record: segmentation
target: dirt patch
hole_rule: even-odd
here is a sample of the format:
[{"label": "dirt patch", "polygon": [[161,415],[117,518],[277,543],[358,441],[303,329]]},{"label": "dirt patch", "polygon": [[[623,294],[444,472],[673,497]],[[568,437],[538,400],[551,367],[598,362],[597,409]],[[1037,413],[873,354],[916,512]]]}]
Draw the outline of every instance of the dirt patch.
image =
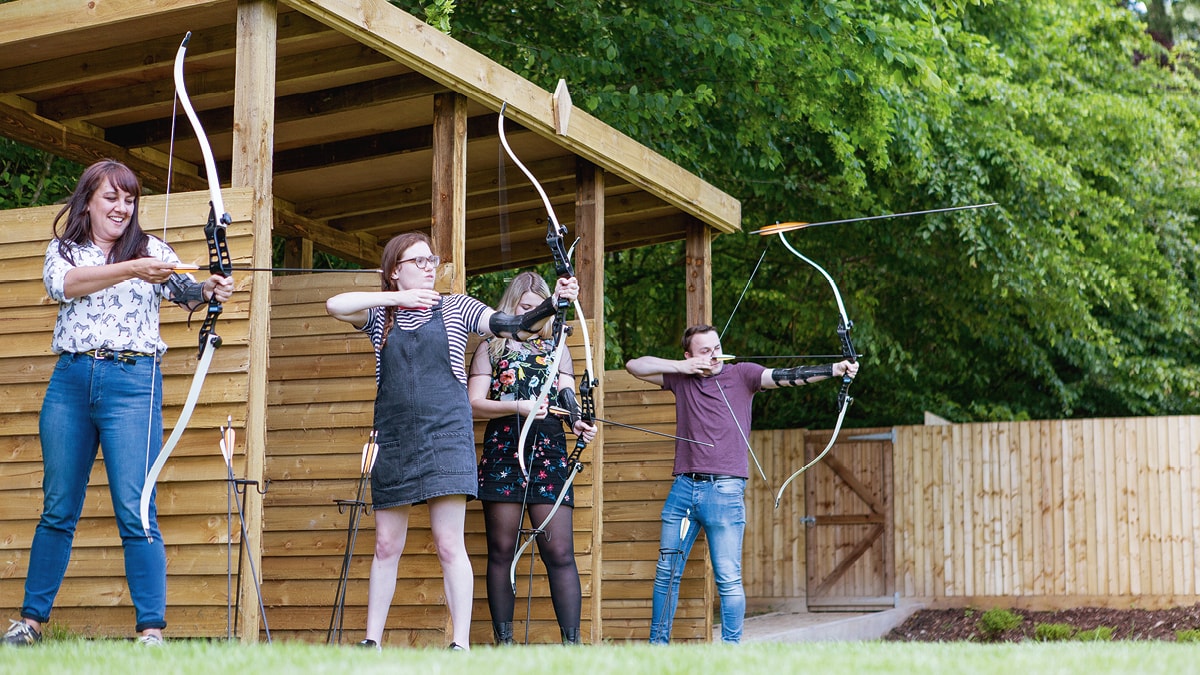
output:
[{"label": "dirt patch", "polygon": [[1194,606],[1161,610],[1109,609],[1092,607],[1050,611],[1009,610],[1024,618],[1019,625],[994,637],[985,633],[979,626],[983,610],[971,608],[932,610],[919,610],[903,623],[884,636],[883,640],[927,642],[969,641],[982,642],[1017,642],[1036,639],[1035,632],[1037,624],[1068,624],[1078,631],[1105,627],[1112,628],[1112,640],[1155,640],[1176,641],[1176,631],[1200,629],[1200,604]]}]

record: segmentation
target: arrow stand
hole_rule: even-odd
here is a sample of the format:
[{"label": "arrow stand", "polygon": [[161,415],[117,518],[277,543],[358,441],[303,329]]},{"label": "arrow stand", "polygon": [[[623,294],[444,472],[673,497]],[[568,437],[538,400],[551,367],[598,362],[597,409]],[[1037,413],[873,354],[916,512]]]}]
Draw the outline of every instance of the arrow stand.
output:
[{"label": "arrow stand", "polygon": [[[269,487],[269,479],[261,490],[258,481],[234,478],[231,469],[227,481],[227,639],[232,641],[238,633],[240,614],[240,593],[242,573],[242,562],[244,557],[247,534],[244,517],[248,487],[252,486],[259,495],[265,495]],[[251,561],[251,568],[260,605],[260,611],[267,642],[271,643],[271,637],[263,603],[260,583]],[[237,557],[236,576],[232,565],[232,544],[234,513],[235,508],[240,531]],[[234,592],[235,586],[239,592]]]},{"label": "arrow stand", "polygon": [[344,610],[349,574],[361,519],[363,515],[370,515],[371,507],[367,502],[361,499],[342,499],[334,500],[340,513],[348,515],[345,550],[331,616],[327,639],[327,644],[340,644],[343,630]]},{"label": "arrow stand", "polygon": [[[667,556],[671,556],[671,567],[668,582],[666,597],[662,609],[663,615],[658,617],[652,617],[652,632],[655,625],[661,625],[661,620],[668,614],[672,612],[673,603],[672,598],[672,590],[676,585],[675,575],[684,552],[682,549],[664,548],[659,548],[659,554],[660,560]],[[682,577],[679,580],[679,588],[682,584]],[[669,641],[670,636],[668,633],[667,637]]]}]

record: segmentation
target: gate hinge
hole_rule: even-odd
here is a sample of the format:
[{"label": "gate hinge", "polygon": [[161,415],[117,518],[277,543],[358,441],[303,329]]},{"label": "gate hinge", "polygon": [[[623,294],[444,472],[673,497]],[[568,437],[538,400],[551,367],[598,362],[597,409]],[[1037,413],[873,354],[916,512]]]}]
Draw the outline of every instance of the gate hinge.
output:
[{"label": "gate hinge", "polygon": [[816,517],[811,515],[799,517],[799,523],[809,526],[814,526],[816,523]]}]

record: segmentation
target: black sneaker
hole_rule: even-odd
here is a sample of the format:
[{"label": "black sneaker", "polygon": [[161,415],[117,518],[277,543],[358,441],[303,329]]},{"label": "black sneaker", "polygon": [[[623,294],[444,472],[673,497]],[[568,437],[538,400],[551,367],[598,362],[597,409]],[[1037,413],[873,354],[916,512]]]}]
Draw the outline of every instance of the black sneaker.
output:
[{"label": "black sneaker", "polygon": [[34,645],[40,642],[42,637],[41,633],[24,621],[14,621],[10,620],[11,626],[6,632],[3,637],[2,644],[21,647]]},{"label": "black sneaker", "polygon": [[357,647],[364,648],[373,649],[377,651],[381,651],[381,647],[376,641],[369,639],[365,639],[356,644]]}]

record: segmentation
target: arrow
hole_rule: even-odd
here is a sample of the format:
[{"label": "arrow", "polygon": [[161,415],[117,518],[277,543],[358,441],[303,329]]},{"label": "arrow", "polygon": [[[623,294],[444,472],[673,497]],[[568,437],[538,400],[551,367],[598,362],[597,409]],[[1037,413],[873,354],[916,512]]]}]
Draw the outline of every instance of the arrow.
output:
[{"label": "arrow", "polygon": [[996,202],[988,203],[935,209],[900,213],[871,216],[825,221],[815,223],[793,222],[776,223],[751,232],[751,234],[758,234],[763,236],[776,234],[800,229],[839,224],[930,214],[996,206]]}]

